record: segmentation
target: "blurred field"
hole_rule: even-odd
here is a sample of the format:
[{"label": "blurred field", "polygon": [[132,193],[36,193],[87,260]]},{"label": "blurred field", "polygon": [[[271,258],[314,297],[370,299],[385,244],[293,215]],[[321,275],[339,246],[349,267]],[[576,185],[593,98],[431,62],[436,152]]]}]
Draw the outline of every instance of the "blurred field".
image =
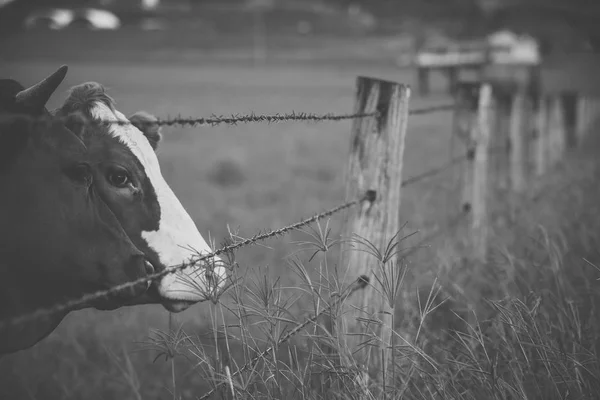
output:
[{"label": "blurred field", "polygon": [[[107,86],[119,109],[127,114],[143,109],[160,117],[296,112],[347,113],[353,110],[355,76],[366,75],[414,84],[412,71],[393,68],[380,57],[369,63],[368,57],[338,56],[353,45],[347,41],[343,47],[321,44],[321,62],[308,58],[302,64],[275,62],[278,54],[285,54],[285,49],[274,50],[274,58],[259,68],[251,65],[248,46],[232,46],[228,63],[217,57],[207,57],[196,49],[157,45],[154,53],[149,38],[124,38],[122,42],[106,40],[85,51],[85,39],[73,37],[59,49],[56,36],[49,43],[22,47],[33,38],[19,37],[2,42],[1,73],[29,85],[65,62],[71,67],[62,89],[92,79]],[[233,126],[165,129],[158,153],[163,174],[205,237],[213,238],[218,246],[228,235],[228,226],[242,236],[249,236],[262,229],[276,228],[344,202],[344,171],[349,148],[350,121],[317,123],[244,124]],[[168,329],[168,313],[158,305],[107,312],[88,310],[71,313],[48,339],[29,350],[0,359],[0,399],[113,399],[138,398],[172,398],[171,365],[161,360],[152,363],[158,353],[140,350],[152,329]],[[465,149],[451,137],[452,119],[451,112],[439,112],[410,118],[405,159],[405,177],[413,176],[442,164]],[[448,170],[438,177],[405,189],[401,213],[408,224],[407,231],[434,229],[459,210],[457,170]],[[273,278],[281,277],[283,286],[299,285],[284,258],[298,249],[294,242],[307,236],[297,233],[238,252],[240,271],[265,272]],[[198,372],[193,360],[177,359],[175,379],[178,393],[184,400],[198,397],[209,387]],[[176,324],[183,323],[188,334],[204,334],[219,309],[209,304],[200,304],[174,317]],[[446,249],[423,250],[414,269],[416,275],[424,275],[460,264],[459,256],[449,251],[442,262],[434,257]],[[469,275],[469,271],[452,282],[476,293],[505,282],[503,277]],[[410,108],[449,103],[451,99],[442,95],[421,99],[414,93]],[[310,308],[300,302],[289,310],[299,315]],[[64,93],[57,93],[50,106],[57,106],[64,98]],[[336,234],[341,220],[339,215],[331,222]],[[337,262],[335,251],[327,255],[331,264]],[[432,89],[440,88],[443,82],[433,79]],[[311,273],[316,274],[316,264],[307,263]],[[540,213],[554,210],[535,205]],[[536,221],[527,210],[522,211],[532,218],[521,222]],[[519,241],[522,236],[513,235],[511,241]],[[210,337],[202,340],[210,345]]]}]

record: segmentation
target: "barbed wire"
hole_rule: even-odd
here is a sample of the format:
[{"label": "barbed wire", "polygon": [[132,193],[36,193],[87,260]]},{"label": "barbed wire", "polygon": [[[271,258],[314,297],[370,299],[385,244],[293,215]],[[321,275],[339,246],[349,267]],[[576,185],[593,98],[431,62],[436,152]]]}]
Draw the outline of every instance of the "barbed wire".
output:
[{"label": "barbed wire", "polygon": [[375,191],[369,190],[362,196],[354,200],[344,203],[324,212],[316,214],[311,217],[269,232],[258,234],[237,243],[225,246],[211,253],[195,258],[184,264],[169,267],[162,271],[148,275],[148,276],[124,283],[111,288],[84,295],[76,299],[69,300],[49,307],[38,309],[32,312],[28,313],[2,321],[0,319],[0,330],[8,326],[12,326],[26,322],[35,319],[46,317],[54,314],[66,311],[88,304],[92,301],[100,299],[131,288],[138,285],[147,283],[196,265],[196,264],[224,253],[228,253],[256,243],[256,242],[283,235],[293,230],[297,230],[318,220],[328,217],[365,201],[374,202],[376,195]]},{"label": "barbed wire", "polygon": [[[199,126],[236,125],[242,123],[276,123],[296,121],[314,122],[337,121],[375,117],[381,114],[377,111],[365,113],[341,114],[328,113],[324,114],[292,111],[288,113],[260,114],[251,113],[249,114],[233,114],[229,116],[212,114],[210,117],[185,117],[179,116],[175,117],[159,118],[153,120],[136,121],[136,124],[144,126],[166,126],[171,127],[176,125],[194,127]],[[95,126],[104,124],[131,125],[132,122],[125,120],[103,120],[87,118],[83,114],[78,114],[83,120],[79,125],[88,126]],[[454,110],[455,106],[446,104],[410,110],[408,115],[421,115],[439,111]],[[69,121],[72,116],[41,116],[17,115],[20,117],[36,121]],[[9,115],[2,118],[9,118],[12,116]]]}]

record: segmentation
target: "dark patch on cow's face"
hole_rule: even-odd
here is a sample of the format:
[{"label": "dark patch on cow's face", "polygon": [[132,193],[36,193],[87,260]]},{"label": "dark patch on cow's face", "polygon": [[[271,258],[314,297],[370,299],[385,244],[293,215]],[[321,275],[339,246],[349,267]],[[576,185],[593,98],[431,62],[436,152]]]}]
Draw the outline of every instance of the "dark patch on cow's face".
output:
[{"label": "dark patch on cow's face", "polygon": [[87,148],[93,167],[93,173],[94,189],[113,212],[121,224],[126,233],[138,249],[142,251],[151,263],[159,266],[158,255],[148,245],[141,235],[142,232],[157,231],[159,227],[161,212],[156,193],[147,175],[143,166],[127,147],[127,146],[117,139],[104,132],[102,126],[93,126],[87,128],[83,134],[82,138]]},{"label": "dark patch on cow's face", "polygon": [[[152,262],[154,252],[141,237],[141,232],[158,231],[161,212],[155,191],[147,175],[143,165],[125,144],[111,135],[107,124],[95,124],[84,127],[80,134],[87,148],[93,163],[98,166],[94,180],[96,189],[112,210],[120,221],[125,231],[137,247],[150,256]],[[71,88],[69,96],[58,112],[59,115],[81,115],[85,118],[92,120],[91,109],[99,103],[105,105],[114,112],[115,101],[106,94],[103,86],[94,82],[89,82]],[[135,122],[150,121],[153,117],[146,113],[139,113]],[[67,126],[74,131],[79,129],[68,122]],[[160,139],[160,134],[157,129],[155,133]]]}]

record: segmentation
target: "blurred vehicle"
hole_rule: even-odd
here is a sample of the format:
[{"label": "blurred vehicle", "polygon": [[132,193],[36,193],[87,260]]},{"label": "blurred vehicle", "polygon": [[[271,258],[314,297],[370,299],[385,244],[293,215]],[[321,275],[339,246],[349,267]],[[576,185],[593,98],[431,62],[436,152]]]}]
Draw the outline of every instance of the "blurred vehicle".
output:
[{"label": "blurred vehicle", "polygon": [[25,19],[24,24],[27,29],[43,28],[54,30],[59,30],[74,26],[81,26],[91,30],[113,30],[118,29],[121,25],[120,19],[112,12],[105,10],[93,8],[70,9],[62,8],[53,8],[33,12]]}]

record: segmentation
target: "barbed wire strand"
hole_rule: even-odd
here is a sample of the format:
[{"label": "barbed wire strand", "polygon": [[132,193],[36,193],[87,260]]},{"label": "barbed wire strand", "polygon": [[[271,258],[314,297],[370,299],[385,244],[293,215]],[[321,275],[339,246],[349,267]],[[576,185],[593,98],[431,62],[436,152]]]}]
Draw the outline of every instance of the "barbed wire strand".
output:
[{"label": "barbed wire strand", "polygon": [[[276,345],[271,346],[255,356],[248,362],[231,375],[231,378],[238,376],[243,372],[253,367],[259,360],[264,358],[270,354],[275,347],[277,347],[286,342],[298,333],[308,325],[316,322],[319,317],[344,301],[351,296],[357,291],[365,288],[369,282],[369,277],[362,275],[349,285],[337,299],[328,306],[324,308],[316,314],[308,318],[306,318],[304,322],[300,323],[278,340]],[[197,400],[205,400],[222,386],[229,383],[225,380],[216,384],[216,386]]]},{"label": "barbed wire strand", "polygon": [[253,236],[240,242],[230,245],[225,246],[211,253],[195,258],[184,264],[169,267],[162,271],[131,281],[115,286],[109,289],[97,291],[50,307],[42,308],[36,310],[4,321],[0,321],[0,329],[18,324],[35,319],[48,316],[84,305],[94,300],[100,299],[133,287],[137,285],[144,284],[193,266],[204,260],[248,246],[260,241],[274,237],[283,235],[293,230],[297,230],[318,220],[328,217],[348,208],[352,207],[364,201],[374,201],[376,192],[369,190],[366,194],[357,199],[345,203],[337,206],[327,211],[314,215],[307,219],[303,219],[297,222],[275,230]]},{"label": "barbed wire strand", "polygon": [[[379,116],[379,111],[365,113],[343,114],[336,114],[330,113],[322,114],[292,111],[288,113],[264,114],[233,114],[229,116],[221,115],[212,115],[209,117],[169,117],[162,119],[158,117],[156,121],[147,120],[136,122],[136,124],[147,126],[189,126],[193,127],[200,126],[215,126],[223,124],[232,125],[236,125],[242,123],[275,123],[297,121],[315,122],[330,121],[338,121]],[[455,105],[437,105],[434,106],[410,110],[408,115],[421,115],[440,111],[453,110]],[[85,121],[82,125],[116,124],[117,125],[128,125],[132,124],[129,120],[100,120],[87,118],[83,115],[79,114]],[[40,116],[18,115],[20,117],[31,119],[37,121],[67,121],[72,117],[68,116],[51,117],[53,116]],[[10,115],[4,118],[10,118]]]}]

